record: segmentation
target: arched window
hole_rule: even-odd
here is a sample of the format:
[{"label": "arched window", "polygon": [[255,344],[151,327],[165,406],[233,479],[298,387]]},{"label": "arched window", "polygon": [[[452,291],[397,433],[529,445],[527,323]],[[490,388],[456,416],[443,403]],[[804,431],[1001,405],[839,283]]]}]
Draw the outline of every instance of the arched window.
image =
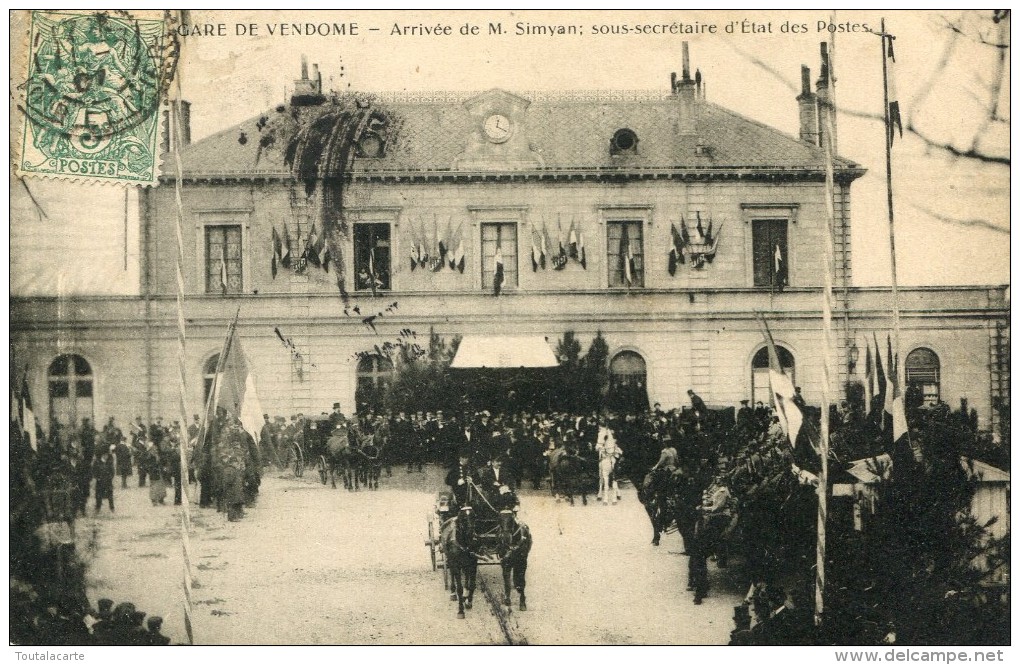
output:
[{"label": "arched window", "polygon": [[393,378],[393,363],[388,359],[379,355],[367,355],[360,360],[357,368],[356,409],[359,413],[368,409],[377,410],[382,409],[386,391]]},{"label": "arched window", "polygon": [[[752,399],[753,403],[761,402],[766,405],[771,404],[771,397],[769,375],[769,365],[768,346],[760,349],[754,356],[752,360]],[[792,353],[783,346],[777,345],[776,349],[780,364],[785,374],[790,377],[791,382],[796,386],[795,363]]]},{"label": "arched window", "polygon": [[48,372],[51,423],[54,420],[65,426],[75,427],[85,418],[93,419],[93,372],[88,362],[79,355],[68,354],[59,356],[51,363]]},{"label": "arched window", "polygon": [[647,373],[645,361],[641,355],[633,351],[621,351],[612,358],[609,369],[610,379],[610,390],[608,398],[610,406],[614,411],[628,413],[635,413],[647,410],[648,406],[647,385]]},{"label": "arched window", "polygon": [[217,353],[210,357],[203,365],[203,403],[208,404],[219,360],[219,354]]},{"label": "arched window", "polygon": [[906,356],[905,367],[905,373],[906,389],[909,394],[908,403],[920,405],[936,405],[940,399],[940,360],[936,353],[930,349],[922,347],[913,350]]}]

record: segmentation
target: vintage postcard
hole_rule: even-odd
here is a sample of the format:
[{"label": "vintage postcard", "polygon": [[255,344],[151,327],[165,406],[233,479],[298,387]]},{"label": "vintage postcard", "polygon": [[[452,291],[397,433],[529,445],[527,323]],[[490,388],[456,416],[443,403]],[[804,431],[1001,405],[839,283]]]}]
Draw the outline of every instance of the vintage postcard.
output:
[{"label": "vintage postcard", "polygon": [[1010,107],[1010,11],[570,11],[142,10],[11,11],[10,335],[11,445],[10,643],[18,645],[808,645],[880,647],[900,661],[906,646],[969,645],[971,661],[1010,643]]}]

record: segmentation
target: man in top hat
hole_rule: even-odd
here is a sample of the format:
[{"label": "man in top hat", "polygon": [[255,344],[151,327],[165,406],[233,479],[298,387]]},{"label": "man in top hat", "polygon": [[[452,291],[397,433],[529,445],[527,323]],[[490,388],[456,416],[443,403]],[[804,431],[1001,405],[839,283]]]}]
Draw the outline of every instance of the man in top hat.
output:
[{"label": "man in top hat", "polygon": [[151,616],[147,621],[148,634],[146,636],[145,644],[149,646],[165,646],[170,644],[170,638],[160,633],[163,622],[163,618],[159,616]]},{"label": "man in top hat", "polygon": [[329,415],[329,427],[330,431],[336,428],[336,425],[345,421],[346,419],[341,410],[341,402],[336,402],[332,404],[332,411]]},{"label": "man in top hat", "polygon": [[491,461],[491,466],[485,468],[482,472],[480,480],[480,487],[491,497],[497,495],[500,487],[504,485],[512,488],[516,486],[516,480],[506,467],[507,458],[503,455],[499,455]]},{"label": "man in top hat", "polygon": [[471,464],[471,451],[463,447],[458,454],[458,464],[451,468],[446,477],[445,481],[452,491],[459,507],[462,507],[469,504],[469,494],[470,484],[472,483],[474,474]]},{"label": "man in top hat", "polygon": [[744,429],[750,429],[753,425],[754,416],[753,411],[749,405],[751,400],[746,399],[740,400],[741,407],[737,410],[736,420],[737,426]]}]

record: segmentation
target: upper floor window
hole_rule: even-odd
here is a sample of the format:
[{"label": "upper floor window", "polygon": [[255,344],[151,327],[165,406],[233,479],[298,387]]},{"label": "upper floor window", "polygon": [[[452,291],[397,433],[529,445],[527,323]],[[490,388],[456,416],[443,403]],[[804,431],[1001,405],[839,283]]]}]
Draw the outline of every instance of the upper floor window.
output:
[{"label": "upper floor window", "polygon": [[518,284],[517,249],[517,224],[512,222],[481,223],[482,277],[482,288],[486,290],[493,290],[493,281],[497,268],[497,258],[501,256],[503,275],[502,290],[515,288]]},{"label": "upper floor window", "polygon": [[643,287],[643,248],[642,221],[608,221],[607,226],[607,250],[609,287]]},{"label": "upper floor window", "polygon": [[240,225],[213,225],[205,227],[205,255],[206,277],[205,292],[211,294],[235,294],[243,292],[242,271],[242,234]]},{"label": "upper floor window", "polygon": [[355,223],[354,228],[355,285],[357,290],[389,290],[391,286],[391,228],[389,223]]},{"label": "upper floor window", "polygon": [[753,243],[753,271],[755,287],[779,289],[789,285],[788,244],[787,239],[788,219],[753,219],[752,223]]}]

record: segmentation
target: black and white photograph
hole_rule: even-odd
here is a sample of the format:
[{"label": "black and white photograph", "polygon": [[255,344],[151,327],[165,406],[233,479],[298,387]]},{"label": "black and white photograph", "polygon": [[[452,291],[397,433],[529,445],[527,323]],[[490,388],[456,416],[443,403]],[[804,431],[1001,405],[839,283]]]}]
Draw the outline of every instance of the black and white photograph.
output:
[{"label": "black and white photograph", "polygon": [[752,658],[768,645],[789,659],[1003,661],[1010,655],[1010,122],[1011,10],[116,10],[10,10],[9,655],[40,660],[110,646],[740,646],[696,651],[701,658]]}]

